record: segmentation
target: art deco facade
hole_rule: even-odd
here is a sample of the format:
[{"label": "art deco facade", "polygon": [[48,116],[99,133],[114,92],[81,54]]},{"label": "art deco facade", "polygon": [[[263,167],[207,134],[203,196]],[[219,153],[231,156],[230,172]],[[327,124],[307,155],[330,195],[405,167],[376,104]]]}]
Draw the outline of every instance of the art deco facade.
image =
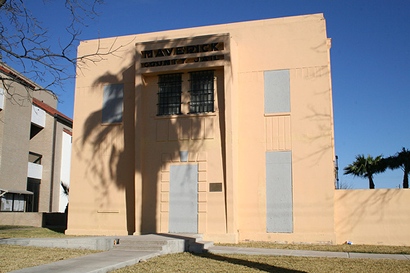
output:
[{"label": "art deco facade", "polygon": [[81,42],[78,51],[79,56],[94,52],[98,49],[120,47],[119,51],[98,62],[90,61],[80,66],[76,84],[70,200],[70,207],[67,234],[119,235],[153,233],[202,233],[206,239],[224,242],[251,240],[298,242],[336,242],[334,222],[334,150],[330,53],[330,40],[327,36],[325,20],[322,14],[310,15],[255,21],[142,34]]}]

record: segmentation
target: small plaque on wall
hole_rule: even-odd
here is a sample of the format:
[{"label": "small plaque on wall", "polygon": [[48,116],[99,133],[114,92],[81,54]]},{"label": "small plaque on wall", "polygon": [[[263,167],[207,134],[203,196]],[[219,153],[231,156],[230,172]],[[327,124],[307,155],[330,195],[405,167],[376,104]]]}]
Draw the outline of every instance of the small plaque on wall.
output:
[{"label": "small plaque on wall", "polygon": [[222,183],[210,183],[209,186],[209,191],[212,192],[222,192]]}]

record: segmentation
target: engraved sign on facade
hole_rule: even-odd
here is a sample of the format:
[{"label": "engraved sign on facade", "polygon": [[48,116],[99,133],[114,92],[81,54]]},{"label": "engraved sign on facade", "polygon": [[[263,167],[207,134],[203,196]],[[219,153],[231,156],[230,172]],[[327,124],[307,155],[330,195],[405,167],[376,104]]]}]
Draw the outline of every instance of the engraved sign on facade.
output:
[{"label": "engraved sign on facade", "polygon": [[175,58],[163,60],[153,61],[145,60],[148,59],[166,57],[182,56],[187,54],[208,53],[220,52],[220,51],[224,50],[224,42],[217,42],[215,43],[210,43],[195,45],[181,46],[179,47],[163,48],[148,50],[141,51],[141,57],[144,61],[141,61],[141,67],[143,68],[163,66],[190,63],[204,62],[220,60],[224,59],[224,54],[187,58]]}]

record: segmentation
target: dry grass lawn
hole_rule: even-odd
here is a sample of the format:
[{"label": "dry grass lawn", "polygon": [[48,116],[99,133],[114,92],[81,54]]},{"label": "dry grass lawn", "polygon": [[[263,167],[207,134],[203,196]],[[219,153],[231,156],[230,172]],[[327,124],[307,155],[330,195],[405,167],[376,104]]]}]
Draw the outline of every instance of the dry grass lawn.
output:
[{"label": "dry grass lawn", "polygon": [[212,254],[196,255],[184,253],[157,257],[141,263],[114,271],[114,273],[147,272],[228,272],[279,272],[277,273],[304,272],[327,273],[338,272],[361,273],[366,272],[379,273],[383,272],[396,273],[410,272],[410,261],[384,260],[362,259],[319,258],[271,256],[229,255],[216,255]]},{"label": "dry grass lawn", "polygon": [[[51,248],[29,247],[9,245],[0,245],[0,271],[1,273],[39,265],[76,257],[98,252],[98,251],[79,249],[67,249]],[[16,226],[0,226],[0,239],[5,238],[63,238],[67,236],[60,232],[45,228]]]},{"label": "dry grass lawn", "polygon": [[0,271],[1,273],[39,265],[80,256],[98,252],[98,251],[79,249],[69,249],[51,248],[29,247],[25,246],[5,245],[0,245]]},{"label": "dry grass lawn", "polygon": [[[129,267],[113,271],[117,273],[138,272],[283,272],[287,273],[294,272],[376,272],[384,272],[395,273],[410,272],[410,261],[388,260],[359,259],[323,258],[248,255],[222,255],[210,254],[196,255],[188,253],[161,256]],[[7,272],[24,268],[89,254],[97,251],[74,249],[55,249],[4,245],[0,245],[0,272]],[[296,244],[290,245],[259,242],[249,242],[238,245],[241,247],[273,248],[353,252],[410,254],[410,247],[380,246],[346,245],[302,245]],[[67,237],[62,233],[56,232],[45,228],[0,226],[0,238],[16,238]]]},{"label": "dry grass lawn", "polygon": [[281,244],[265,242],[245,242],[236,245],[234,244],[220,244],[218,245],[231,246],[241,247],[262,248],[281,249],[304,250],[328,251],[337,252],[344,252],[367,253],[371,253],[394,254],[410,254],[410,246],[394,246],[372,245],[349,245],[345,244],[341,245],[325,245],[303,244]]},{"label": "dry grass lawn", "polygon": [[54,231],[50,229],[37,227],[14,226],[6,226],[2,225],[4,226],[0,226],[0,238],[61,238],[68,237],[62,232]]}]

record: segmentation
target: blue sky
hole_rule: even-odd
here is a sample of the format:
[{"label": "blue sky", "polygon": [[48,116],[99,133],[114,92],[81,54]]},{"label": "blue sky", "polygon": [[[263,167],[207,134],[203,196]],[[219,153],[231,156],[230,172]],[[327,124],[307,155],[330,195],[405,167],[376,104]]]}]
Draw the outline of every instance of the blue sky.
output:
[{"label": "blue sky", "polygon": [[[364,179],[343,175],[343,167],[352,162],[357,154],[390,156],[405,147],[410,149],[410,109],[409,105],[410,101],[410,1],[404,0],[250,0],[189,1],[183,0],[131,0],[107,1],[96,10],[101,14],[82,29],[81,40],[100,38],[199,26],[317,13],[323,13],[326,19],[328,37],[332,39],[331,60],[336,153],[339,157],[340,182],[355,188],[368,188],[368,182]],[[42,21],[54,37],[64,40],[64,27],[68,17],[63,16],[63,6],[46,0],[46,6],[38,5],[38,1],[31,1],[26,4],[36,14],[42,15]],[[402,171],[398,170],[374,176],[376,188],[393,188],[402,183]],[[56,90],[62,102],[59,106],[60,111],[71,117],[73,112],[73,98],[74,82],[68,82],[64,91]]]}]

